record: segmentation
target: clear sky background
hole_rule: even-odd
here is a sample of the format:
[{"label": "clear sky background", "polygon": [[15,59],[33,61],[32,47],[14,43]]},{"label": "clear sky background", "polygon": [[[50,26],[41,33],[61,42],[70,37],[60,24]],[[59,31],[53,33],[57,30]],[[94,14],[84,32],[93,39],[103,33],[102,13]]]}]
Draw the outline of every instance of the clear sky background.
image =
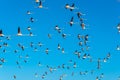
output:
[{"label": "clear sky background", "polygon": [[[68,75],[63,78],[63,80],[95,80],[97,75],[98,76],[102,73],[104,73],[104,78],[101,80],[117,80],[120,75],[120,51],[116,50],[117,45],[120,45],[120,35],[116,27],[119,22],[120,24],[120,2],[116,0],[44,0],[43,3],[43,9],[37,8],[38,6],[39,5],[35,3],[35,0],[1,0],[0,3],[0,29],[2,29],[4,35],[6,36],[10,35],[11,39],[9,41],[4,38],[0,38],[1,40],[0,45],[4,44],[2,43],[6,41],[9,45],[8,47],[4,47],[0,48],[0,58],[5,58],[6,62],[4,63],[2,68],[0,68],[0,80],[13,80],[13,75],[16,75],[16,80],[43,80],[41,79],[42,73],[43,75],[45,71],[49,72],[45,79],[46,80],[59,80],[59,79],[62,74],[66,74]],[[90,47],[89,51],[88,51],[84,53],[89,53],[92,57],[94,61],[90,63],[88,59],[84,60],[78,59],[76,55],[73,54],[75,50],[81,51],[80,50],[80,46],[78,45],[79,41],[77,38],[77,34],[85,35],[88,34],[89,36],[89,40],[88,44]],[[68,65],[72,67],[72,63],[68,63],[71,59],[76,62],[77,66],[76,70],[72,68],[70,70],[64,69],[58,69],[52,73],[50,73],[48,69],[47,70],[46,65],[50,65],[51,67],[55,67],[59,65],[64,64]],[[85,27],[89,29],[83,30],[81,29],[80,24],[73,24],[72,28],[71,26],[70,28],[69,22],[72,16],[74,17],[74,22],[79,23],[79,21],[77,17],[76,12],[81,12],[85,14],[82,18],[87,19],[83,22],[88,26]],[[28,30],[27,32],[27,27],[31,25],[32,31],[31,29],[32,33],[36,36],[29,37],[31,36],[16,36],[18,26],[20,26],[22,34],[29,34]],[[97,68],[97,59],[99,58],[103,59],[110,51],[111,55],[111,56],[109,60],[105,63],[101,62],[101,68],[99,71]],[[57,24],[62,29],[62,33],[68,34],[67,35],[66,40],[62,38],[61,34],[57,33],[54,29]],[[71,11],[64,8],[67,3],[71,5],[73,2],[77,8],[71,12]],[[58,42],[65,50],[65,52],[63,55],[60,50],[59,52],[57,49]],[[25,46],[25,51],[23,51],[17,46],[18,42]],[[34,49],[30,47],[30,42],[34,42],[34,47],[35,47],[39,50],[36,52],[34,52]],[[85,70],[89,71],[87,75],[82,76],[78,73],[81,71],[87,71]],[[29,54],[29,59],[25,59],[29,62],[25,63],[24,64],[25,55]],[[16,64],[16,61],[20,61],[19,62],[22,68],[20,70]],[[44,45],[41,47],[37,46],[37,42],[42,42]],[[46,47],[50,49],[48,56],[45,52]],[[31,17],[33,17],[35,21],[31,24],[30,20]],[[51,34],[52,38],[50,39],[47,37],[48,33]],[[91,69],[95,71],[93,75],[90,74]],[[38,73],[39,77],[36,78],[33,74]],[[38,64],[39,60],[41,62],[42,66],[39,67]],[[27,11],[31,11],[31,15],[27,15]],[[14,50],[17,49],[18,53],[14,54]],[[70,76],[72,72],[74,72],[74,76]],[[5,49],[6,49],[6,53],[1,52]],[[23,56],[20,60],[19,55]]]}]

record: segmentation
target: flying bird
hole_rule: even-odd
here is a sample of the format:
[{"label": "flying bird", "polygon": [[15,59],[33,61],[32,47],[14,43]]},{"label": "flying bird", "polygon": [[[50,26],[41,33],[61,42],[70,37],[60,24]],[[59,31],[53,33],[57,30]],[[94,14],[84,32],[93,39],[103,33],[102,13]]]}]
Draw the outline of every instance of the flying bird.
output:
[{"label": "flying bird", "polygon": [[99,77],[97,75],[96,80],[99,80]]},{"label": "flying bird", "polygon": [[73,20],[75,18],[73,17],[72,17],[69,23],[71,27],[74,23]]},{"label": "flying bird", "polygon": [[77,17],[81,19],[82,19],[81,16],[86,15],[80,12],[77,12]]},{"label": "flying bird", "polygon": [[75,61],[73,67],[74,68],[78,67],[77,66]]},{"label": "flying bird", "polygon": [[104,73],[101,73],[100,76],[100,78],[103,78],[104,77]]},{"label": "flying bird", "polygon": [[19,36],[23,36],[22,35],[20,28],[21,27],[18,27],[18,31],[17,35]]},{"label": "flying bird", "polygon": [[57,30],[59,34],[60,32],[61,34],[61,30],[58,26],[57,24],[55,27],[56,32]]},{"label": "flying bird", "polygon": [[39,68],[41,65],[40,60],[38,63]]},{"label": "flying bird", "polygon": [[83,30],[86,29],[85,26],[85,24],[83,23],[81,23],[81,26]]},{"label": "flying bird", "polygon": [[0,37],[3,37],[4,35],[1,29],[0,31]]},{"label": "flying bird", "polygon": [[16,79],[16,75],[13,75],[13,78]]},{"label": "flying bird", "polygon": [[66,9],[69,9],[70,7],[69,3],[68,5],[67,3],[65,6]]},{"label": "flying bird", "polygon": [[30,47],[33,47],[34,43],[33,45],[33,42],[30,42]]},{"label": "flying bird", "polygon": [[34,23],[33,22],[35,21],[33,17],[31,17],[30,20],[30,22]]},{"label": "flying bird", "polygon": [[120,51],[120,46],[118,44],[116,50],[119,51]]},{"label": "flying bird", "polygon": [[38,8],[43,8],[42,3],[42,1],[40,0]]},{"label": "flying bird", "polygon": [[71,6],[68,4],[65,5],[65,8],[71,10],[69,11],[74,11],[72,10],[77,9],[75,6],[74,2]]},{"label": "flying bird", "polygon": [[79,43],[79,46],[83,46],[83,42],[81,40]]},{"label": "flying bird", "polygon": [[86,59],[87,58],[87,54],[85,53],[82,58],[82,59]]},{"label": "flying bird", "polygon": [[120,32],[120,22],[117,26],[118,32],[119,34]]},{"label": "flying bird", "polygon": [[100,58],[98,58],[97,65],[97,69],[100,69]]},{"label": "flying bird", "polygon": [[50,49],[46,48],[45,53],[48,54],[49,50]]},{"label": "flying bird", "polygon": [[75,4],[73,3],[71,7],[70,5],[70,11],[73,11],[75,8]]},{"label": "flying bird", "polygon": [[64,48],[62,48],[62,53],[65,53]]},{"label": "flying bird", "polygon": [[105,58],[104,57],[103,62],[107,62],[107,59]]},{"label": "flying bird", "polygon": [[29,27],[28,25],[27,30],[30,31],[31,29],[30,25]]},{"label": "flying bird", "polygon": [[85,41],[88,41],[88,36],[89,38],[88,34],[86,35],[85,36]]},{"label": "flying bird", "polygon": [[7,47],[8,45],[9,44],[5,42],[4,41],[3,46]]},{"label": "flying bird", "polygon": [[77,17],[80,18],[82,14],[79,12],[77,12]]},{"label": "flying bird", "polygon": [[60,44],[58,44],[58,50],[60,50],[61,46],[60,48]]},{"label": "flying bird", "polygon": [[37,3],[41,2],[39,0],[35,0],[36,4]]},{"label": "flying bird", "polygon": [[38,73],[36,73],[34,74],[36,78],[38,77]]},{"label": "flying bird", "polygon": [[12,37],[8,36],[7,35],[6,40],[10,40],[11,38]]},{"label": "flying bird", "polygon": [[30,15],[32,13],[29,11],[27,11],[27,14]]},{"label": "flying bird", "polygon": [[40,0],[39,3],[38,9],[39,8],[49,9],[47,8],[49,7],[43,7],[42,2],[42,0]]},{"label": "flying bird", "polygon": [[48,34],[48,38],[51,39],[51,34]]},{"label": "flying bird", "polygon": [[29,36],[36,36],[34,35],[33,35],[32,31],[31,33],[30,31]]},{"label": "flying bird", "polygon": [[41,47],[43,44],[40,42],[38,42],[38,46]]},{"label": "flying bird", "polygon": [[77,37],[80,41],[81,36],[79,33],[77,36]]},{"label": "flying bird", "polygon": [[63,33],[62,36],[65,40],[66,37],[66,34]]}]

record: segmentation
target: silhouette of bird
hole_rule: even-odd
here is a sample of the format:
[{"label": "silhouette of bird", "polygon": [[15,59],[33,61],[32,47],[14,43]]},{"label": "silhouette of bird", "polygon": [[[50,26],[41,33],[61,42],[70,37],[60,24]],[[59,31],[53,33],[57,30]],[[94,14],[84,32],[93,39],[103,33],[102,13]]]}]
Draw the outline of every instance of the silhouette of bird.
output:
[{"label": "silhouette of bird", "polygon": [[33,47],[33,42],[30,42],[30,47]]},{"label": "silhouette of bird", "polygon": [[43,44],[40,42],[38,42],[38,46],[41,47]]},{"label": "silhouette of bird", "polygon": [[74,23],[73,20],[75,18],[73,17],[72,17],[69,23],[71,27]]},{"label": "silhouette of bird", "polygon": [[38,77],[38,73],[33,74],[36,76],[34,77]]},{"label": "silhouette of bird", "polygon": [[38,63],[38,66],[41,66],[40,60]]},{"label": "silhouette of bird", "polygon": [[38,8],[43,8],[42,3],[42,1],[40,0]]},{"label": "silhouette of bird", "polygon": [[29,36],[34,36],[32,32],[31,33],[30,31]]},{"label": "silhouette of bird", "polygon": [[51,34],[48,34],[48,38],[51,39]]},{"label": "silhouette of bird", "polygon": [[103,62],[107,62],[107,59],[105,58],[104,57]]},{"label": "silhouette of bird", "polygon": [[68,5],[67,3],[65,6],[66,9],[69,9],[70,7],[69,3]]},{"label": "silhouette of bird", "polygon": [[13,75],[13,78],[16,79],[16,75]]},{"label": "silhouette of bird", "polygon": [[14,50],[14,53],[17,53],[18,51],[19,50]]},{"label": "silhouette of bird", "polygon": [[38,50],[36,46],[34,49],[34,52],[37,52]]},{"label": "silhouette of bird", "polygon": [[70,5],[70,11],[73,11],[75,8],[75,4],[73,3],[71,7]]},{"label": "silhouette of bird", "polygon": [[81,40],[79,43],[79,46],[83,46],[83,42]]},{"label": "silhouette of bird", "polygon": [[32,13],[29,11],[27,11],[27,14],[30,15]]},{"label": "silhouette of bird", "polygon": [[60,44],[58,44],[58,50],[60,50],[61,46],[60,48]]},{"label": "silhouette of bird", "polygon": [[96,80],[99,80],[99,77],[97,75]]},{"label": "silhouette of bird", "polygon": [[35,21],[33,17],[31,17],[30,20],[30,22],[34,23],[33,22]]},{"label": "silhouette of bird", "polygon": [[30,31],[31,29],[30,25],[29,27],[28,25],[27,30]]},{"label": "silhouette of bird", "polygon": [[65,40],[66,37],[66,34],[63,33],[62,36]]},{"label": "silhouette of bird", "polygon": [[104,73],[101,73],[100,76],[100,78],[103,78],[104,77]]},{"label": "silhouette of bird", "polygon": [[85,25],[86,24],[82,23],[81,24],[82,29],[85,29]]},{"label": "silhouette of bird", "polygon": [[3,64],[4,63],[6,62],[4,58],[0,58],[0,60]]},{"label": "silhouette of bird", "polygon": [[35,0],[36,4],[37,3],[41,2],[39,0]]},{"label": "silhouette of bird", "polygon": [[82,58],[82,59],[86,59],[87,58],[87,54],[85,53]]},{"label": "silhouette of bird", "polygon": [[61,34],[61,30],[58,26],[57,24],[55,27],[56,32],[57,30],[59,34],[60,32]]},{"label": "silhouette of bird", "polygon": [[75,9],[75,5],[74,2],[71,6],[68,4],[65,5],[65,8],[71,10],[69,11],[73,11]]},{"label": "silhouette of bird", "polygon": [[77,12],[77,17],[80,18],[82,14],[79,12]]},{"label": "silhouette of bird", "polygon": [[85,41],[88,41],[88,35],[89,34],[85,35]]},{"label": "silhouette of bird", "polygon": [[97,68],[98,69],[100,69],[100,58],[98,58],[97,65],[98,63]]},{"label": "silhouette of bird", "polygon": [[1,29],[0,31],[0,37],[3,37],[4,35]]},{"label": "silhouette of bird", "polygon": [[110,52],[108,53],[106,58],[109,59],[111,56]]},{"label": "silhouette of bird", "polygon": [[8,45],[9,44],[5,42],[4,41],[3,46],[7,47]]},{"label": "silhouette of bird", "polygon": [[50,49],[46,48],[45,53],[48,54],[49,50]]},{"label": "silhouette of bird", "polygon": [[120,51],[120,46],[118,44],[116,50]]},{"label": "silhouette of bird", "polygon": [[80,41],[81,36],[79,33],[77,36],[77,37]]},{"label": "silhouette of bird", "polygon": [[0,68],[4,67],[3,66],[2,62],[1,64],[0,62]]},{"label": "silhouette of bird", "polygon": [[42,76],[42,80],[43,79],[46,77],[44,73]]},{"label": "silhouette of bird", "polygon": [[65,64],[62,64],[62,68],[64,69],[65,68]]},{"label": "silhouette of bird", "polygon": [[62,48],[62,53],[65,53],[64,48]]},{"label": "silhouette of bird", "polygon": [[8,37],[7,35],[6,40],[10,40],[11,39],[9,35]]},{"label": "silhouette of bird", "polygon": [[22,35],[20,28],[21,27],[18,27],[18,31],[17,35],[19,36],[23,36]]},{"label": "silhouette of bird", "polygon": [[76,62],[74,62],[73,68],[76,68]]}]

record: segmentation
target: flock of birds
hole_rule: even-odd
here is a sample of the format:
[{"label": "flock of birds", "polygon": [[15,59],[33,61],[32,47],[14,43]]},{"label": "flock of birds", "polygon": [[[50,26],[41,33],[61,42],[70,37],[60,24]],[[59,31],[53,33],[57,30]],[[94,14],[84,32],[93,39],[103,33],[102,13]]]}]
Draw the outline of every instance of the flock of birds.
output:
[{"label": "flock of birds", "polygon": [[[89,52],[90,45],[89,36],[90,38],[89,34],[84,34],[82,35],[78,33],[77,35],[76,33],[76,37],[78,40],[77,44],[79,47],[79,49],[74,50],[73,54],[71,54],[80,60],[83,61],[88,61],[86,62],[90,63],[94,62],[97,63],[95,69],[82,71],[78,72],[78,74],[82,76],[82,75],[86,75],[91,74],[91,75],[95,74],[96,71],[101,69],[102,66],[100,65],[108,61],[111,57],[111,53],[109,51],[104,58],[100,58],[94,59],[90,53]],[[60,75],[58,80],[64,80],[64,77],[66,77],[70,74],[72,76],[73,76],[77,73],[74,70],[79,68],[80,68],[76,61],[73,60],[75,59],[70,59],[66,64],[64,63],[56,66],[46,65],[42,64],[39,60],[37,63],[38,68],[39,67],[44,66],[49,71],[45,71],[41,76],[39,73],[35,72],[33,75],[33,77],[44,79],[48,79],[50,78],[46,76],[52,73],[56,72],[60,70],[69,70],[73,69],[73,70],[72,72],[68,74],[64,73]],[[71,19],[69,21],[69,26],[72,28],[73,25],[79,24],[79,25],[83,31],[86,30],[88,25],[85,24],[85,19],[82,17],[86,15],[84,14],[79,11],[77,13],[76,11],[77,20],[78,18],[79,22],[74,22],[75,16],[71,16]],[[2,52],[3,53],[8,53],[12,51],[7,51],[7,48],[9,48],[9,44],[5,41],[6,39],[8,42],[12,40],[12,36],[6,35],[5,35],[3,30],[1,28],[0,33],[0,43],[3,43],[1,44],[0,45],[0,49]],[[44,44],[41,42],[40,41],[36,43],[31,41],[32,42],[29,42],[28,46],[28,50],[33,51],[33,55],[36,52],[40,52],[40,49],[38,47],[42,48],[43,45],[44,47],[46,43]],[[21,60],[15,61],[16,65],[19,69],[22,69],[22,65],[23,66],[20,61],[23,61],[25,64],[30,63],[29,58],[32,57],[28,54],[23,55],[25,56],[19,55],[16,56]],[[35,36],[37,36],[32,33],[32,29],[29,25],[27,28],[29,34],[23,34],[21,30],[21,27],[17,27],[19,28],[15,31],[17,32],[16,35],[17,37],[26,36],[31,36],[29,37]],[[17,47],[17,49],[15,49],[14,48],[13,53],[17,54],[24,53],[24,52],[27,48],[27,47],[23,45],[24,44],[18,42]],[[54,31],[58,33],[58,35],[62,35],[60,36],[65,40],[67,36],[71,36],[68,34],[63,33],[63,29],[58,26],[60,25],[55,25],[54,30]],[[65,4],[65,9],[73,13],[74,10],[78,10],[78,6],[77,8],[74,3],[72,4]],[[65,51],[64,46],[62,46],[59,42],[56,46],[57,51],[61,51],[62,55],[67,54],[67,51]],[[43,0],[35,0],[35,2],[37,6],[37,8],[41,8],[45,9],[48,7],[43,6]],[[0,67],[3,67],[4,63],[7,63],[6,58],[2,57],[1,59],[0,57]],[[95,80],[102,80],[104,77],[104,73],[101,73],[95,77]],[[46,53],[44,54],[48,55],[54,50],[50,50],[50,48],[48,47],[41,53]],[[32,17],[30,17],[30,22],[33,23],[35,22],[35,19]],[[49,32],[48,35],[45,35],[50,39],[52,39],[52,36]],[[19,79],[16,77],[20,75],[13,74],[13,79]],[[119,34],[120,32],[120,24],[118,24],[117,27]],[[32,15],[31,11],[27,11],[26,15]],[[116,50],[120,51],[120,47],[118,44]],[[120,80],[120,77],[118,77],[118,80]],[[66,57],[69,56],[68,54]],[[67,45],[69,45],[68,43]]]}]

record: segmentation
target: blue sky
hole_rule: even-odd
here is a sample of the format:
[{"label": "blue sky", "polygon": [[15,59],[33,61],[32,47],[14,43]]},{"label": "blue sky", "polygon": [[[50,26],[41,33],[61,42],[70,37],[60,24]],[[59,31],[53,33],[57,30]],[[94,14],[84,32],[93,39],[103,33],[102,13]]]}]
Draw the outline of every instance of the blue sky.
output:
[{"label": "blue sky", "polygon": [[[0,58],[5,58],[6,62],[4,63],[2,68],[0,68],[0,79],[3,80],[13,80],[13,75],[16,75],[16,80],[20,80],[24,79],[31,80],[43,80],[41,79],[42,73],[43,75],[45,71],[49,72],[45,79],[46,80],[52,80],[56,79],[58,80],[62,74],[66,74],[66,76],[62,78],[64,79],[62,80],[87,80],[85,79],[95,80],[97,75],[98,76],[102,73],[104,73],[104,78],[101,80],[117,80],[117,79],[120,75],[120,64],[119,62],[120,52],[116,50],[116,46],[120,44],[120,35],[117,30],[116,26],[120,21],[120,2],[116,0],[61,0],[44,0],[43,3],[43,7],[42,9],[38,8],[38,4],[35,3],[35,0],[4,0],[0,1],[0,29],[2,29],[4,35],[6,36],[10,35],[11,40],[7,40],[3,37],[0,38],[1,40],[0,45],[1,45],[5,42],[6,42],[10,45],[8,47],[4,47],[0,48]],[[93,58],[93,62],[89,63],[89,59],[81,60],[83,59],[78,59],[76,55],[73,54],[75,50],[81,51],[80,50],[81,46],[78,46],[79,41],[77,38],[77,34],[85,35],[87,34],[89,35],[89,39],[88,46],[91,46],[90,47],[89,51],[82,52],[82,56],[85,53],[89,53],[92,57]],[[50,73],[46,66],[47,65],[52,66],[50,67],[55,67],[59,65],[65,64],[72,67],[74,63],[70,63],[68,62],[72,59],[77,64],[77,68],[71,68],[70,70],[64,69],[58,69],[52,73]],[[81,12],[85,14],[83,17],[85,19],[84,23],[90,26],[85,26],[89,29],[83,30],[82,30],[80,26],[78,16],[77,18],[76,12]],[[97,67],[97,59],[99,58],[102,60],[109,52],[111,53],[111,57],[110,58],[106,63],[102,62],[101,63],[101,68],[100,70],[96,69]],[[17,34],[17,30],[18,26],[20,26],[22,34],[29,34],[28,30],[27,32],[27,28],[29,25],[32,29],[32,33],[36,36],[16,36]],[[62,33],[68,34],[67,35],[66,39],[63,39],[61,35],[54,29],[57,24],[62,30]],[[76,10],[70,11],[69,9],[65,9],[65,6],[68,2],[71,6],[73,2],[77,8]],[[57,50],[57,48],[58,42],[65,50],[65,54],[61,53],[61,51]],[[73,24],[72,28],[69,26],[69,22],[72,16],[73,18],[74,16],[74,21],[78,24]],[[33,48],[30,47],[30,42],[34,42],[34,48],[36,47],[39,50],[35,53]],[[23,51],[18,47],[18,43],[19,43],[25,46],[25,51]],[[89,71],[87,75],[79,75],[80,70],[81,71],[87,71],[85,70]],[[20,70],[16,64],[16,61],[19,61],[20,65],[22,68]],[[50,49],[48,56],[45,52],[46,47]],[[41,47],[37,46],[38,42],[42,42],[43,46]],[[33,17],[35,21],[31,24],[30,20],[31,17]],[[50,39],[47,37],[48,33],[51,34],[52,38]],[[90,73],[91,69],[95,71],[93,75],[91,74]],[[40,61],[42,65],[42,66],[38,67],[38,62]],[[34,75],[36,73],[40,76],[36,78]],[[30,58],[26,59],[25,57],[28,53],[29,57]],[[14,54],[14,50],[18,50],[18,53]],[[29,16],[26,11],[30,11],[31,13]],[[28,62],[27,63],[23,63],[25,58]],[[1,52],[4,49],[6,49],[6,53]],[[74,72],[74,76],[70,76],[72,72]],[[23,56],[20,60],[19,55]]]}]

